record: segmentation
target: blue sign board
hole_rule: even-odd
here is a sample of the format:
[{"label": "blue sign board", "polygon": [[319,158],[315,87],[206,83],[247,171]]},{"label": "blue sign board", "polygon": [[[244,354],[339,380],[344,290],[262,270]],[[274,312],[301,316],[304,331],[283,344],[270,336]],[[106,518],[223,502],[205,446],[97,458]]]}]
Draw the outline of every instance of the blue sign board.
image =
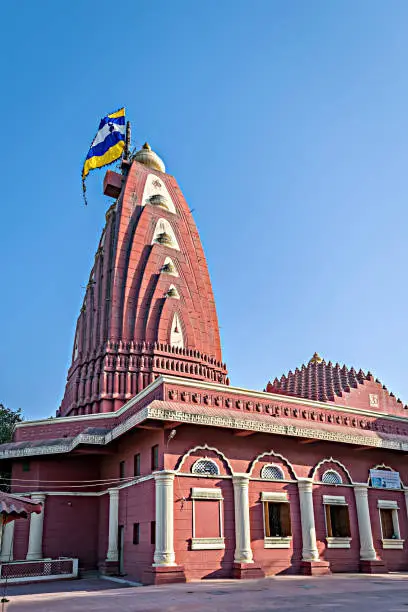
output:
[{"label": "blue sign board", "polygon": [[370,472],[371,486],[375,488],[388,489],[400,489],[401,487],[399,472],[385,470],[371,469]]}]

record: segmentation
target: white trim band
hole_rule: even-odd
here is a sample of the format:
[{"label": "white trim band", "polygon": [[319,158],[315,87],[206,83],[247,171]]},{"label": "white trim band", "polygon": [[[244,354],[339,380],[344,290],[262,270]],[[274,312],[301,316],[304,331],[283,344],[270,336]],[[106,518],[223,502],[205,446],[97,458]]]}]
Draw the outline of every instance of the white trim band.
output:
[{"label": "white trim band", "polygon": [[395,500],[378,500],[377,503],[377,508],[384,509],[388,509],[399,510],[399,506]]},{"label": "white trim band", "polygon": [[264,502],[284,502],[288,503],[288,496],[286,492],[261,492],[261,501]]},{"label": "white trim band", "polygon": [[345,496],[339,496],[323,495],[323,504],[326,505],[340,505],[347,506],[346,499],[345,501]]}]

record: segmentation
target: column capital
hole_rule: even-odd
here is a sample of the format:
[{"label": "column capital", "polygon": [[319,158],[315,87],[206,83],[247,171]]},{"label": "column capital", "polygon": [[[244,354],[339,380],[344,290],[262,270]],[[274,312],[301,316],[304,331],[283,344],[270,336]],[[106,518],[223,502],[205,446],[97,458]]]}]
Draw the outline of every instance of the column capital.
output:
[{"label": "column capital", "polygon": [[236,473],[232,475],[232,479],[233,483],[242,486],[248,486],[250,477],[250,474],[246,473]]},{"label": "column capital", "polygon": [[300,477],[297,481],[298,487],[301,490],[306,492],[308,491],[312,492],[314,483],[314,480],[311,478],[304,478]]},{"label": "column capital", "polygon": [[118,498],[119,496],[119,489],[115,488],[110,488],[112,489],[108,489],[108,492],[111,498]]},{"label": "column capital", "polygon": [[45,493],[31,493],[31,497],[32,501],[39,503],[43,503],[45,501],[46,495]]},{"label": "column capital", "polygon": [[368,489],[369,485],[366,483],[353,483],[353,486],[355,494],[357,494],[361,496],[367,496],[368,494]]},{"label": "column capital", "polygon": [[169,482],[174,480],[176,473],[175,471],[171,470],[162,470],[164,471],[159,471],[153,472],[153,475],[156,482],[159,481],[165,481]]}]

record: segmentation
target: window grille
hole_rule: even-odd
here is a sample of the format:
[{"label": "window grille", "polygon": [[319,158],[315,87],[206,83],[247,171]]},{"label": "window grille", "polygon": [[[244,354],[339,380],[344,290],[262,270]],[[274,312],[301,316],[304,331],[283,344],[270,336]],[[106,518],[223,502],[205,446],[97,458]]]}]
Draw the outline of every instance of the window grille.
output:
[{"label": "window grille", "polygon": [[282,480],[284,479],[284,475],[282,470],[279,466],[273,465],[266,465],[262,468],[261,473],[261,478],[265,479],[276,480]]},{"label": "window grille", "polygon": [[194,464],[191,469],[192,473],[196,474],[211,475],[219,475],[219,469],[216,463],[209,459],[198,459]]},{"label": "window grille", "polygon": [[326,484],[338,485],[343,483],[342,478],[339,473],[334,470],[328,470],[323,474],[322,478],[322,482]]}]

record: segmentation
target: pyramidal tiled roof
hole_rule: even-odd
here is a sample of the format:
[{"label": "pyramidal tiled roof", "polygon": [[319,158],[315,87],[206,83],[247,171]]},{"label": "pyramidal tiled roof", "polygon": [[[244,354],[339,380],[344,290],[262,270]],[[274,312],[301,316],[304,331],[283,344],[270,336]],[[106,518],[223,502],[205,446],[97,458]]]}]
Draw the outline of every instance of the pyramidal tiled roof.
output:
[{"label": "pyramidal tiled roof", "polygon": [[[267,392],[326,402],[330,401],[334,402],[344,394],[356,389],[366,381],[374,381],[373,375],[369,372],[366,373],[362,370],[356,371],[353,367],[349,369],[346,365],[333,364],[331,361],[327,362],[315,353],[307,365],[302,365],[300,369],[296,368],[295,372],[290,371],[287,375],[268,383],[266,388]],[[376,380],[375,382],[381,385],[380,381]],[[391,392],[390,397],[395,398]],[[402,403],[398,398],[397,403]],[[385,385],[381,388],[386,390]]]}]

